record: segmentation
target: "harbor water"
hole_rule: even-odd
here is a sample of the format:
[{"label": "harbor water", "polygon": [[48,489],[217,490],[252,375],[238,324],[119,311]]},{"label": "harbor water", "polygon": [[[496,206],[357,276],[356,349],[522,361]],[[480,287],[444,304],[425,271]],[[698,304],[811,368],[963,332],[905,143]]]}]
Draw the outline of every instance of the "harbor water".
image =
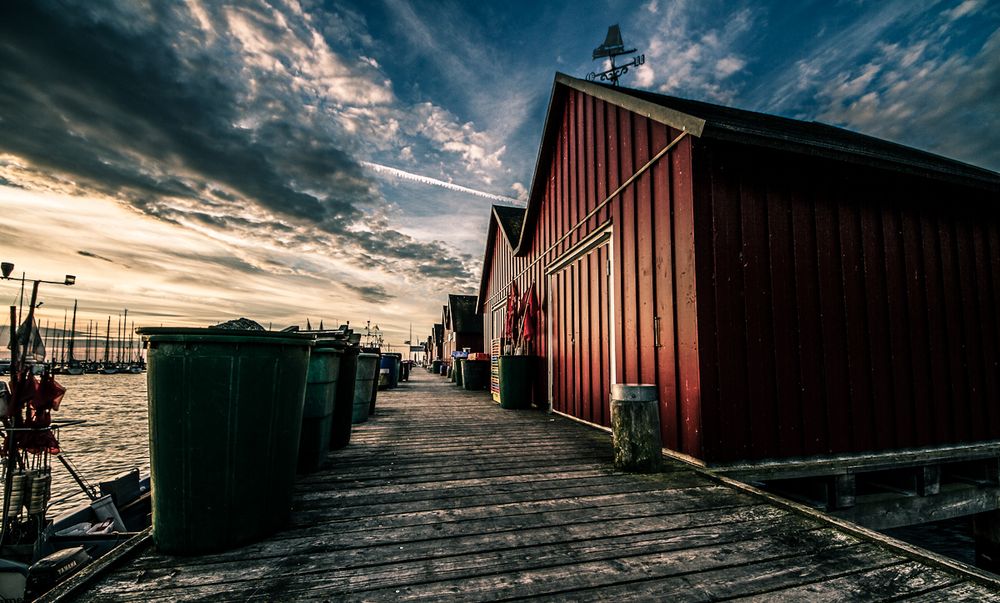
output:
[{"label": "harbor water", "polygon": [[[96,487],[100,481],[109,479],[137,467],[143,476],[149,473],[149,461],[146,374],[121,373],[112,375],[92,374],[78,375],[57,375],[56,380],[68,389],[59,410],[52,413],[54,421],[85,420],[83,424],[61,428],[59,436],[62,451],[85,480]],[[53,516],[88,499],[58,460],[52,459],[52,502],[49,515]]]}]

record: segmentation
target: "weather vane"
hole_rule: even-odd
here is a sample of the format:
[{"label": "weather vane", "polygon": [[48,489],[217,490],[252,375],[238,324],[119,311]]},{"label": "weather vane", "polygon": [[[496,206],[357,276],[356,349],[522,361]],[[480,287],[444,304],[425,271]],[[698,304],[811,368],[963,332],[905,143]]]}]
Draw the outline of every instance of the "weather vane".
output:
[{"label": "weather vane", "polygon": [[603,81],[610,81],[612,85],[617,86],[620,77],[628,72],[629,68],[641,66],[645,61],[644,53],[634,57],[626,64],[616,66],[615,61],[616,57],[637,52],[635,48],[626,50],[622,38],[619,25],[615,24],[609,27],[604,43],[593,51],[592,59],[597,60],[604,57],[610,57],[611,68],[602,72],[590,72],[585,79],[592,81],[599,79]]}]

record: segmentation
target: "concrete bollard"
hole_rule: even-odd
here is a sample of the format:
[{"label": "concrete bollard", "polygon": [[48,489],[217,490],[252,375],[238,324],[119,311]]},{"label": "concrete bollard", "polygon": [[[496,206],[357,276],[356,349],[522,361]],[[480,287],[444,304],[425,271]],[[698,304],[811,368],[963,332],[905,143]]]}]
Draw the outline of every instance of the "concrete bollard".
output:
[{"label": "concrete bollard", "polygon": [[611,407],[613,446],[615,455],[614,464],[617,470],[638,473],[652,473],[660,470],[662,461],[657,389],[655,385],[643,385],[613,384],[611,392]]}]

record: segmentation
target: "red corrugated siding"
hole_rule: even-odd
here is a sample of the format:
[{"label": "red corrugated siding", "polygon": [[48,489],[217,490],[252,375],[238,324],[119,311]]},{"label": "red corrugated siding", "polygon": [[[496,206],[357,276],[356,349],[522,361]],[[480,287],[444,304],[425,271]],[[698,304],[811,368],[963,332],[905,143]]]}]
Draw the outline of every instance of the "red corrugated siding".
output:
[{"label": "red corrugated siding", "polygon": [[[552,354],[555,367],[552,386],[555,409],[595,423],[610,425],[608,402],[611,381],[610,326],[593,318],[611,315],[604,253],[613,257],[614,340],[616,381],[657,383],[660,391],[663,438],[667,446],[701,457],[701,418],[694,260],[694,212],[690,139],[685,139],[553,251],[516,280],[521,290],[536,282],[543,309],[551,299],[551,315],[543,319],[539,355]],[[539,169],[544,171],[545,191],[533,229],[526,234],[530,243],[526,257],[512,258],[509,247],[498,232],[490,269],[485,307],[487,338],[494,337],[490,310],[497,300],[505,299],[509,282],[675,137],[680,132],[569,89],[562,115],[551,116],[560,126],[551,156],[542,158]],[[554,276],[559,298],[549,289],[546,268],[561,255],[611,221],[613,228],[612,251],[605,245]],[[536,402],[547,402],[546,361],[538,363]],[[548,321],[554,322],[555,339],[548,343]]]},{"label": "red corrugated siding", "polygon": [[997,371],[1000,346],[995,292],[1000,281],[1000,240],[990,194],[857,166],[716,142],[696,144],[697,231],[699,323],[706,460],[718,462],[962,443],[1000,437]]}]

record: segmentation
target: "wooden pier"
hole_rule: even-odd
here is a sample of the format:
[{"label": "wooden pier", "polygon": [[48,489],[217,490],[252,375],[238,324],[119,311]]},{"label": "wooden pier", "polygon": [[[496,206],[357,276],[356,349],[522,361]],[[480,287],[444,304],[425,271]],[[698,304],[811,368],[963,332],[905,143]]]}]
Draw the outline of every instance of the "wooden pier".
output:
[{"label": "wooden pier", "polygon": [[84,601],[273,600],[500,600],[540,596],[571,600],[710,601],[729,600],[1000,601],[1000,580],[991,575],[766,494],[676,460],[667,459],[665,473],[649,476],[613,473],[609,434],[542,411],[499,410],[486,393],[468,392],[418,369],[412,381],[380,394],[377,416],[355,428],[350,447],[330,454],[327,468],[299,479],[292,525],[269,540],[217,555],[184,558],[159,555],[149,543],[105,573],[86,576],[61,593]]}]

